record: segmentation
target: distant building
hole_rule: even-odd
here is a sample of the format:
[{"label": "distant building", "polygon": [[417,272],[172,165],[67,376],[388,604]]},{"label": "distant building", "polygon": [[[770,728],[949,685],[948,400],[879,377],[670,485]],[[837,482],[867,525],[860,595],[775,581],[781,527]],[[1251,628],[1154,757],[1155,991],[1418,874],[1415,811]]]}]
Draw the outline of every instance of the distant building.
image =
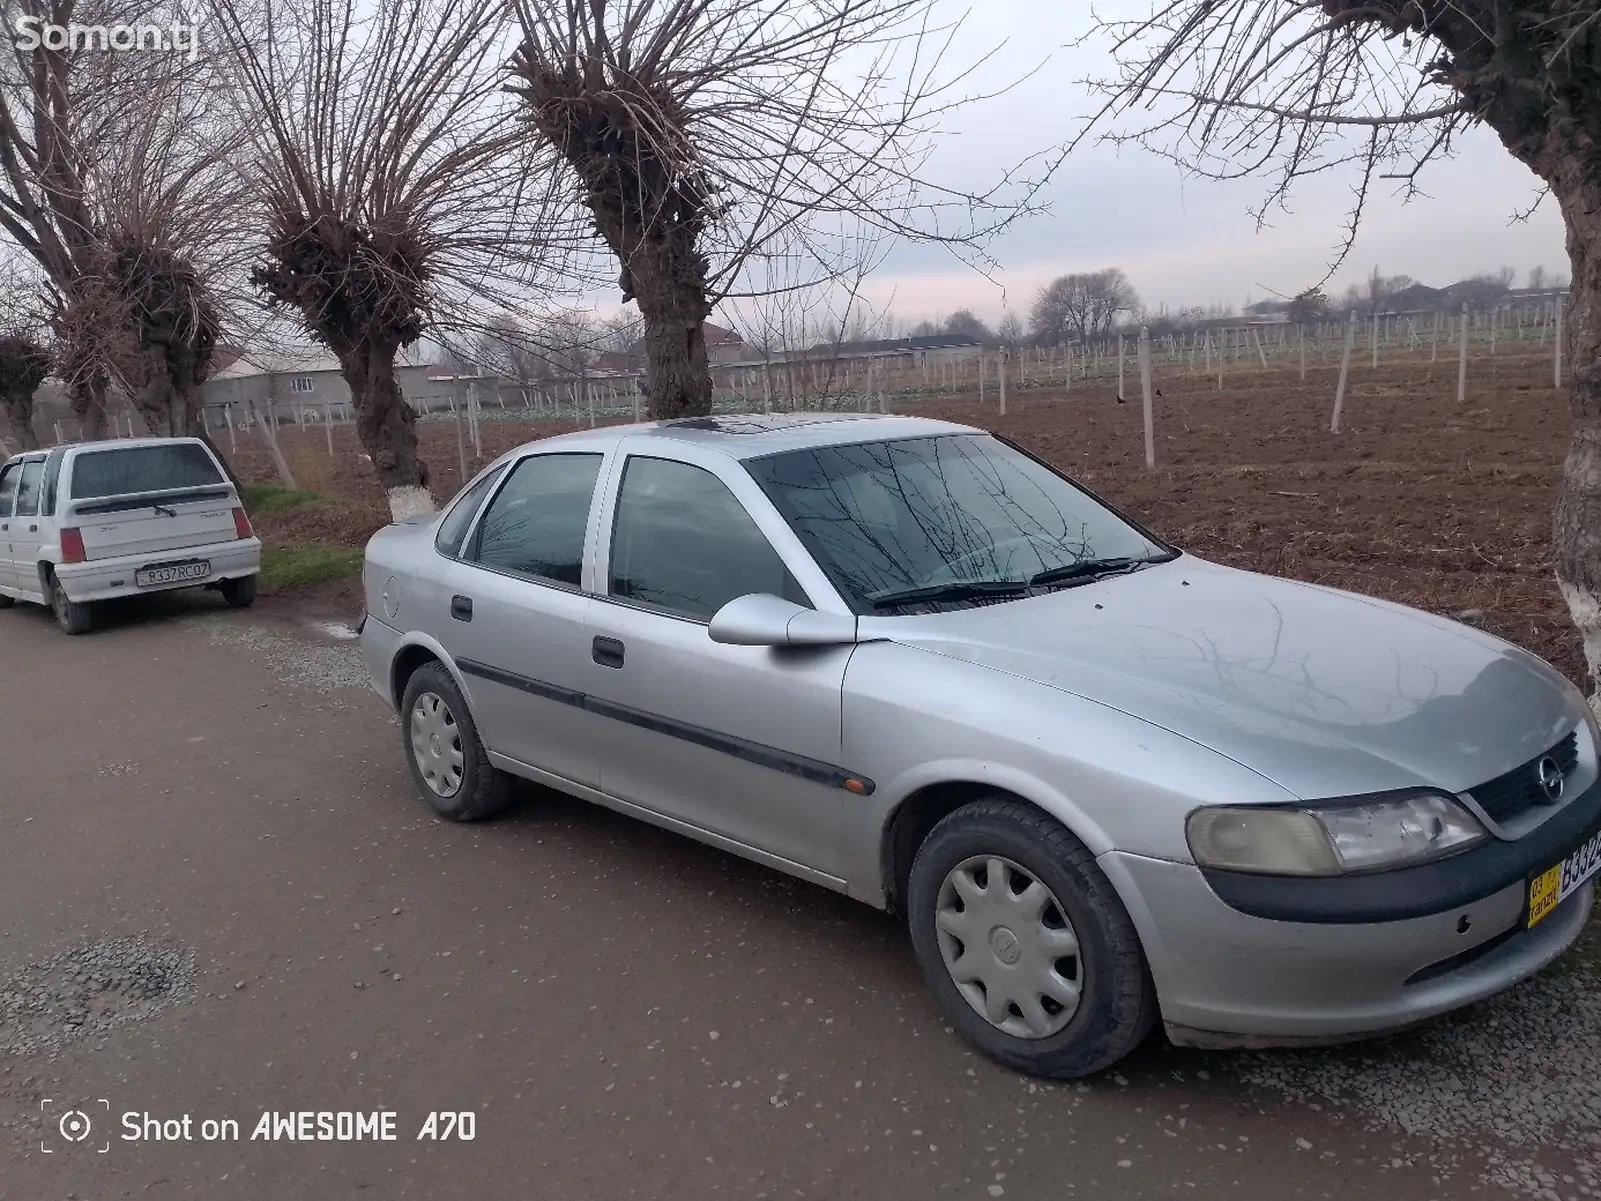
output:
[{"label": "distant building", "polygon": [[972,361],[984,352],[984,343],[977,336],[965,334],[935,334],[866,341],[831,343],[819,343],[802,351],[773,355],[774,361],[783,361],[787,358],[814,362],[835,360],[896,359],[916,367],[928,362]]},{"label": "distant building", "polygon": [[[702,326],[710,364],[715,367],[743,361],[750,356],[751,349],[737,332],[706,320]],[[646,366],[645,342],[641,337],[625,352],[604,352],[595,359],[594,368],[598,374],[626,376],[643,374]]]},{"label": "distant building", "polygon": [[[226,352],[226,365],[215,371],[201,388],[206,408],[234,407],[235,412],[273,413],[281,420],[294,420],[305,411],[320,416],[331,412],[339,420],[353,401],[335,356],[319,347],[300,347],[266,351]],[[403,396],[421,413],[448,404],[448,388],[429,377],[433,366],[416,353],[403,352],[397,357],[396,374]]]}]

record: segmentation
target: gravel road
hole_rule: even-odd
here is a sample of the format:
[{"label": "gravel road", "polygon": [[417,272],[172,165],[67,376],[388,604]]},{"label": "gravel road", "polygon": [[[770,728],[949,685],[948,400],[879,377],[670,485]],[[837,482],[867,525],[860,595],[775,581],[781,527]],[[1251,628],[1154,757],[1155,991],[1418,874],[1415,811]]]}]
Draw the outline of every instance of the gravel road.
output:
[{"label": "gravel road", "polygon": [[[283,612],[230,613],[203,596],[153,601],[87,638],[65,639],[39,608],[0,612],[0,674],[11,696],[0,740],[6,834],[0,841],[0,1198],[237,1197],[803,1198],[1341,1197],[1601,1197],[1601,967],[1595,944],[1504,998],[1398,1039],[1323,1052],[1205,1055],[1152,1042],[1118,1072],[1085,1084],[1046,1087],[974,1056],[944,1025],[919,980],[907,940],[888,918],[843,898],[615,815],[532,788],[506,819],[467,828],[436,822],[411,791],[394,719],[365,687],[353,645]],[[291,1111],[392,1113],[393,1140],[299,1141]],[[279,1115],[278,1138],[252,1138],[264,1113]],[[472,1114],[433,1123],[446,1138],[418,1138],[432,1113]]]}]

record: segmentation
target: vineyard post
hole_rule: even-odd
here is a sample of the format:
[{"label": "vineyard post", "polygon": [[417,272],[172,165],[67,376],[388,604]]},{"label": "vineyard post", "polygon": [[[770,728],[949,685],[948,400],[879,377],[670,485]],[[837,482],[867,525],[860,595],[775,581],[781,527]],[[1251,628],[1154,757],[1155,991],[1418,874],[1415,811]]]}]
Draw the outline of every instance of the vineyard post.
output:
[{"label": "vineyard post", "polygon": [[1124,397],[1125,335],[1119,334],[1117,339],[1118,355],[1118,374],[1117,395],[1120,400]]},{"label": "vineyard post", "polygon": [[1376,369],[1378,365],[1378,315],[1376,311],[1371,315],[1370,324],[1370,337],[1371,367]]},{"label": "vineyard post", "polygon": [[1006,396],[1007,362],[1009,355],[1008,348],[1002,347],[998,356],[997,368],[999,392],[999,415],[1003,417],[1006,415]]},{"label": "vineyard post", "polygon": [[1252,326],[1250,329],[1251,337],[1258,351],[1261,365],[1265,369],[1268,365],[1265,350],[1261,337],[1256,327]]},{"label": "vineyard post", "polygon": [[1155,467],[1152,384],[1148,327],[1142,326],[1139,334],[1138,353],[1143,397],[1144,443],[1146,465],[1148,469]]},{"label": "vineyard post", "polygon": [[1340,421],[1346,389],[1358,318],[1354,308],[1348,316],[1347,331],[1330,428],[1331,433],[1340,433]]},{"label": "vineyard post", "polygon": [[1554,303],[1555,315],[1554,386],[1558,388],[1562,387],[1563,367],[1564,331],[1564,309],[1563,300],[1560,296]]},{"label": "vineyard post", "polygon": [[1467,368],[1467,343],[1469,323],[1469,305],[1465,301],[1462,306],[1462,310],[1459,345],[1459,368],[1457,394],[1457,403],[1462,403],[1465,399]]},{"label": "vineyard post", "polygon": [[1490,342],[1490,355],[1495,356],[1497,349],[1497,333],[1499,306],[1495,306],[1490,309],[1489,320]]},{"label": "vineyard post", "polygon": [[1298,328],[1299,360],[1300,381],[1304,383],[1306,378],[1306,372],[1307,368],[1306,357],[1305,327],[1304,323],[1299,323]]},{"label": "vineyard post", "polygon": [[1433,331],[1431,346],[1431,362],[1437,361],[1439,336],[1442,322],[1442,316],[1441,312],[1437,310],[1434,314]]},{"label": "vineyard post", "polygon": [[332,434],[332,407],[330,402],[325,402],[322,414],[322,418],[325,430],[327,450],[330,459],[334,454]]},{"label": "vineyard post", "polygon": [[465,486],[467,480],[465,443],[462,422],[462,406],[457,403],[462,391],[461,377],[458,373],[451,380],[451,394],[447,397],[454,420],[458,453],[460,480],[460,486]]},{"label": "vineyard post", "polygon": [[981,350],[979,357],[978,368],[978,392],[980,405],[984,404],[985,392],[985,356]]}]

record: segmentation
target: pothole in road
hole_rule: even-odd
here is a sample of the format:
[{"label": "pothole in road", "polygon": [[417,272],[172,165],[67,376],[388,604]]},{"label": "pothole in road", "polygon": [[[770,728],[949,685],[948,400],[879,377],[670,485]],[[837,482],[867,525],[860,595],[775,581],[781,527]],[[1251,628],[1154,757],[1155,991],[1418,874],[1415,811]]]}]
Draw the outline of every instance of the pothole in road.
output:
[{"label": "pothole in road", "polygon": [[192,950],[159,945],[137,937],[90,943],[22,969],[0,984],[0,1054],[56,1056],[69,1042],[102,1034],[120,1025],[150,1018],[175,1004],[194,997],[196,960]]},{"label": "pothole in road", "polygon": [[1482,1163],[1485,1181],[1531,1196],[1547,1198],[1601,1197],[1601,963],[1583,949],[1533,979],[1470,1009],[1384,1041],[1322,1051],[1253,1054],[1242,1059],[1238,1074],[1244,1081],[1301,1102],[1335,1106],[1362,1117],[1371,1130],[1399,1129],[1435,1144],[1432,1166],[1445,1173]]}]

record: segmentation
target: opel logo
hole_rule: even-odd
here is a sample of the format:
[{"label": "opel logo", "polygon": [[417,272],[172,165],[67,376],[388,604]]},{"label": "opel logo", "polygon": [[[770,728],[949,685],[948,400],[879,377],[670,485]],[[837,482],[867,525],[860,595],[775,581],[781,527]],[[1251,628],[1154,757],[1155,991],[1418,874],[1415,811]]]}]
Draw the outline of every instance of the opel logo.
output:
[{"label": "opel logo", "polygon": [[993,953],[1000,962],[1007,965],[1016,965],[1021,955],[1021,946],[1013,932],[1003,926],[995,928],[992,932],[990,940]]},{"label": "opel logo", "polygon": [[1539,761],[1536,768],[1538,782],[1548,801],[1553,803],[1560,799],[1564,791],[1565,781],[1562,769],[1552,757],[1546,756]]}]

